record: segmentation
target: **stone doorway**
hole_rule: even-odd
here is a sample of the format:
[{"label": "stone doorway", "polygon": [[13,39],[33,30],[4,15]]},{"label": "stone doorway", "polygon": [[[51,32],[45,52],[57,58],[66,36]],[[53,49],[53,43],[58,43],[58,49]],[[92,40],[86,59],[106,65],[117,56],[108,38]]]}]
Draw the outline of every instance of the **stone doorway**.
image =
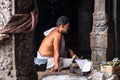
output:
[{"label": "stone doorway", "polygon": [[[28,45],[33,45],[33,41],[34,43],[35,41],[35,47],[34,52],[36,52],[40,44],[42,39],[44,38],[43,33],[44,30],[48,29],[53,26],[55,26],[55,22],[58,17],[62,15],[64,15],[68,16],[71,20],[71,34],[66,36],[67,45],[69,45],[79,56],[81,55],[85,55],[86,58],[90,58],[91,54],[89,34],[91,32],[92,28],[92,16],[94,5],[94,0],[50,0],[36,0],[38,4],[39,16],[40,14],[36,29],[34,31],[34,42],[33,39],[30,37],[33,37],[32,35],[26,34],[20,34],[10,35],[10,38],[5,42],[1,45],[0,43],[0,79],[4,80],[4,79],[8,78],[12,80],[13,78],[16,79],[16,76],[18,80],[28,80],[27,78],[31,77],[27,75],[30,75],[26,71],[24,74],[24,71],[29,70],[31,70],[32,67],[27,68],[29,67],[27,66],[33,66],[33,55],[32,51],[33,47],[25,46]],[[119,7],[120,1],[116,0],[118,2],[113,4],[113,0],[106,0],[106,12],[108,15],[109,32],[108,41],[108,49],[107,53],[108,57],[107,59],[111,60],[112,58],[117,56],[120,57],[119,53],[120,51],[120,43],[119,41],[120,37],[119,33],[120,31],[120,27],[119,29],[120,22],[119,24],[120,17],[119,12],[120,14]],[[16,9],[19,7],[21,8],[15,11],[19,11],[15,13],[18,13],[20,10],[23,14],[26,13],[30,13],[25,9],[23,12],[23,7],[19,5]],[[116,21],[117,35],[117,46],[116,48],[115,41],[116,43],[115,36],[115,24],[114,20],[118,20]],[[5,3],[9,3],[10,7],[13,3],[11,2],[15,0],[7,0],[5,1],[9,1]],[[115,8],[117,13],[117,18],[112,14],[116,14],[114,12]],[[0,12],[0,19],[1,21],[5,18],[2,17]],[[24,2],[22,0],[18,0],[22,3]],[[117,9],[114,7],[117,3]],[[28,58],[31,60],[28,60],[27,56],[31,56]],[[33,0],[29,1],[31,5],[32,1]],[[6,4],[4,4],[0,2],[0,4],[4,5]],[[25,63],[28,63],[31,62],[29,65]],[[27,60],[23,60],[24,57]],[[3,7],[4,8],[5,8],[3,5],[0,9]],[[7,8],[11,10],[13,9]],[[117,51],[116,53],[116,49],[117,47]],[[31,10],[32,9],[28,8],[29,9]],[[10,15],[12,14],[11,12]],[[22,42],[23,44],[20,43]],[[30,42],[31,44],[28,43]],[[68,44],[71,43],[70,45]],[[18,62],[17,64],[15,63]],[[55,6],[54,4],[55,2]],[[1,27],[1,23],[0,25]],[[25,52],[24,50],[25,48]],[[17,69],[16,67],[17,65]]]},{"label": "stone doorway", "polygon": [[[66,43],[66,45],[73,49],[76,53],[79,56],[83,55],[85,58],[89,58],[89,60],[91,56],[90,41],[90,33],[92,29],[92,15],[94,7],[94,0],[59,0],[45,0],[43,1],[37,0],[38,6],[39,15],[39,19],[38,24],[35,30],[35,35],[34,33],[36,45],[35,50],[35,54],[41,42],[44,37],[43,32],[48,29],[56,25],[55,24],[55,23],[58,17],[64,15],[69,17],[71,21],[71,30],[69,35],[65,35]],[[35,55],[36,57],[36,54]]]}]

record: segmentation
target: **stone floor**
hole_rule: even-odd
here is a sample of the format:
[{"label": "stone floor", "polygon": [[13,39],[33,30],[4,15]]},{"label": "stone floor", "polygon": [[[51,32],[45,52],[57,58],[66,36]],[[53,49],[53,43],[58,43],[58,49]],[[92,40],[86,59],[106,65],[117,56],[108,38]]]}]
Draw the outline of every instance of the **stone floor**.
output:
[{"label": "stone floor", "polygon": [[61,70],[61,72],[50,72],[49,70],[45,71],[39,71],[37,72],[38,76],[38,80],[67,80],[65,79],[70,80],[87,80],[87,76],[83,76],[79,74],[73,73],[71,73],[69,69],[64,69],[66,70]]},{"label": "stone floor", "polygon": [[[83,76],[83,74],[81,75],[81,74],[72,73],[70,72],[70,69],[64,69],[64,70],[61,70],[61,72],[50,72],[50,70],[46,70],[46,71],[39,71],[37,73],[38,74],[38,80],[93,80],[91,79],[90,78],[88,79],[88,76]],[[120,77],[119,76],[117,80],[120,80]],[[113,79],[109,79],[109,80],[113,80]],[[94,80],[96,80],[95,78]],[[95,77],[97,77],[95,76]],[[97,78],[98,79],[98,78]],[[101,79],[100,79],[101,80]],[[107,80],[108,80],[108,79]],[[116,80],[116,79],[115,80]]]}]

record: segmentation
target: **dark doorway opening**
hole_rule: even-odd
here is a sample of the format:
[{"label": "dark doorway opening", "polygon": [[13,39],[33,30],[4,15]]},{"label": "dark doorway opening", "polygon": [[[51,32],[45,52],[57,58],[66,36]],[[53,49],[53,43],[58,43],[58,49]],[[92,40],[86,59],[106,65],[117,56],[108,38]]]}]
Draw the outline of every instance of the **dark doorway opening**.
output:
[{"label": "dark doorway opening", "polygon": [[[70,34],[66,35],[65,34],[66,45],[74,50],[76,54],[80,57],[80,56],[84,56],[84,58],[89,58],[90,60],[91,56],[90,41],[90,33],[92,29],[92,15],[94,7],[94,0],[36,0],[37,2],[39,14],[39,18],[37,26],[34,33],[35,37],[35,53],[36,53],[38,49],[40,44],[44,37],[43,32],[48,29],[55,26],[57,18],[64,15],[70,18],[71,24]],[[35,55],[36,57],[36,54]]]}]

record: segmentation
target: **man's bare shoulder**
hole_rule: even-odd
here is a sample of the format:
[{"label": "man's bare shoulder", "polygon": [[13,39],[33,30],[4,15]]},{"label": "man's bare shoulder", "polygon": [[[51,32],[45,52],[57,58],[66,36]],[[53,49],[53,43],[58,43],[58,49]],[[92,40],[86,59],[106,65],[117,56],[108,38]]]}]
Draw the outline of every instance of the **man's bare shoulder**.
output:
[{"label": "man's bare shoulder", "polygon": [[55,29],[51,32],[51,36],[52,35],[56,37],[60,37],[62,34],[56,29]]}]

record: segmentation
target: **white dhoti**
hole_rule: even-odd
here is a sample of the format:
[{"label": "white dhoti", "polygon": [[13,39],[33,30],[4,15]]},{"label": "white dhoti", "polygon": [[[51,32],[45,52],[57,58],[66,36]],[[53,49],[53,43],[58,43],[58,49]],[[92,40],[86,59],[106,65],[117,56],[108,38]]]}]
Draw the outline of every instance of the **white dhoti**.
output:
[{"label": "white dhoti", "polygon": [[[40,59],[47,59],[47,69],[52,69],[50,68],[54,67],[54,58],[52,57],[47,57],[39,54],[41,53],[37,52],[37,58]],[[60,63],[59,61],[60,69],[61,69],[69,67],[71,63],[71,58],[60,58]]]}]

